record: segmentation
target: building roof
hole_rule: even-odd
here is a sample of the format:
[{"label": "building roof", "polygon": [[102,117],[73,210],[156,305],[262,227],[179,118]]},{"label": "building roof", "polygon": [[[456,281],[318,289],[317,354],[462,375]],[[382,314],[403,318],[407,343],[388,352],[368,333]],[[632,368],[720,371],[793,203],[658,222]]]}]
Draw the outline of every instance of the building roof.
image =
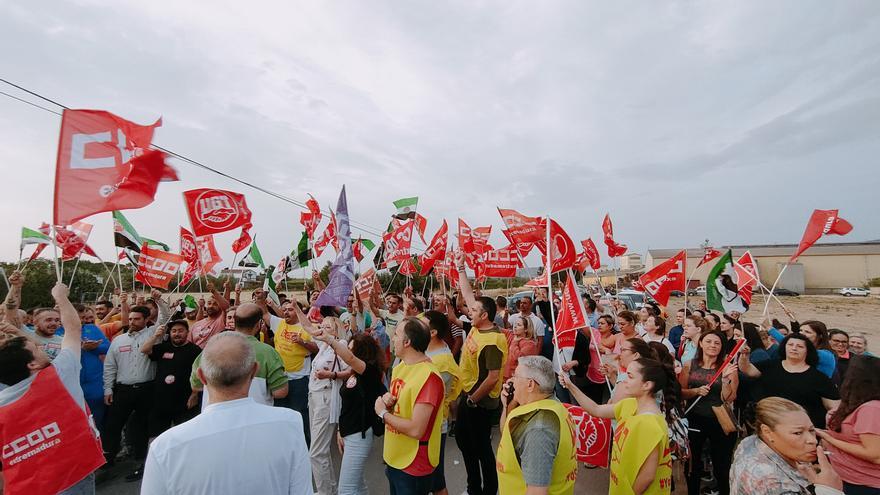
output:
[{"label": "building roof", "polygon": [[[869,241],[865,242],[837,243],[816,243],[800,256],[856,255],[880,255],[880,241]],[[732,249],[734,254],[738,256],[748,250],[756,257],[790,257],[795,251],[798,244],[770,244],[768,245],[748,245],[718,246],[714,248],[721,250]],[[669,259],[682,249],[648,249],[648,255],[653,259]],[[687,254],[688,258],[699,258],[703,256],[704,250],[700,248],[687,248]]]}]

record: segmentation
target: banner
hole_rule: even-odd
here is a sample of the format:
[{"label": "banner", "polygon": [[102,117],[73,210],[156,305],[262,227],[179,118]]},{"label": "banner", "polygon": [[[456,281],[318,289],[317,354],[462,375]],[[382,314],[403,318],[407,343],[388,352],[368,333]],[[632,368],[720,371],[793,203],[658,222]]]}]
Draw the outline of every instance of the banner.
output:
[{"label": "banner", "polygon": [[612,435],[611,420],[590,416],[582,407],[564,403],[573,422],[573,430],[576,434],[576,453],[578,461],[607,469],[609,464],[610,446]]},{"label": "banner", "polygon": [[343,186],[338,199],[336,220],[338,229],[339,247],[337,256],[330,269],[328,284],[319,295],[313,306],[338,306],[342,307],[346,305],[348,298],[351,294],[355,279],[354,268],[354,260],[351,242],[351,236],[345,186]]},{"label": "banner", "polygon": [[355,281],[354,286],[357,296],[359,300],[368,300],[376,279],[376,273],[374,269],[370,268],[365,272]]},{"label": "banner", "polygon": [[211,235],[251,225],[251,212],[248,208],[243,194],[217,189],[195,189],[183,192],[186,206],[194,233],[198,237]]},{"label": "banner", "polygon": [[682,291],[686,290],[686,265],[687,255],[686,250],[682,250],[671,258],[658,265],[639,277],[639,282],[646,293],[650,294],[661,306],[667,306],[672,290]]},{"label": "banner", "polygon": [[141,282],[153,288],[167,289],[170,283],[176,275],[183,261],[183,256],[177,254],[166,252],[160,249],[154,249],[145,244],[141,248],[138,260],[138,264],[136,280]]}]

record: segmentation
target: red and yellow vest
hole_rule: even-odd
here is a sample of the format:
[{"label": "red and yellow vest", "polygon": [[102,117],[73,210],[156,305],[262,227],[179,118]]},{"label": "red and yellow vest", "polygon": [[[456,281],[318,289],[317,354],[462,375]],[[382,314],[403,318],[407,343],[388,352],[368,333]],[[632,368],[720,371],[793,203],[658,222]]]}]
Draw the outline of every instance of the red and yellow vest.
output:
[{"label": "red and yellow vest", "polygon": [[2,446],[2,462],[6,493],[53,494],[70,488],[105,463],[100,440],[92,426],[88,413],[79,406],[64,386],[53,366],[48,366],[37,374],[26,392],[17,400],[0,408],[0,442]]},{"label": "red and yellow vest", "polygon": [[[437,367],[429,360],[412,365],[408,365],[402,362],[393,369],[391,382],[390,393],[397,399],[392,414],[404,418],[411,418],[419,394],[429,377],[433,374],[440,378]],[[386,464],[399,470],[409,467],[415,459],[419,449],[420,439],[410,437],[393,429],[390,425],[386,425],[383,458]],[[429,426],[431,432],[428,443],[429,460],[432,466],[437,466],[439,462],[440,446],[440,432],[443,415],[438,412],[435,416],[433,424]]]},{"label": "red and yellow vest", "polygon": [[[502,366],[499,372],[501,373],[507,358],[508,350],[506,335],[502,332],[483,332],[473,327],[467,337],[463,346],[460,361],[462,384],[462,390],[468,392],[475,386],[479,377],[479,357],[483,349],[489,345],[496,345],[502,352]],[[503,377],[499,376],[499,379],[488,395],[493,398],[498,398],[503,384]]]},{"label": "red and yellow vest", "polygon": [[545,399],[515,408],[507,418],[496,455],[496,467],[498,475],[499,489],[499,495],[525,494],[526,486],[521,467],[517,458],[510,431],[511,421],[521,416],[540,410],[549,410],[556,414],[560,423],[560,434],[559,443],[553,465],[550,484],[548,491],[549,495],[560,495],[573,493],[578,468],[575,447],[575,428],[572,420],[566,408],[558,401],[551,399]]},{"label": "red and yellow vest", "polygon": [[461,370],[459,366],[456,362],[451,352],[445,352],[433,355],[431,358],[439,373],[449,373],[452,377],[451,385],[448,393],[445,395],[443,405],[443,419],[448,418],[449,409],[449,405],[460,395],[462,388]]}]

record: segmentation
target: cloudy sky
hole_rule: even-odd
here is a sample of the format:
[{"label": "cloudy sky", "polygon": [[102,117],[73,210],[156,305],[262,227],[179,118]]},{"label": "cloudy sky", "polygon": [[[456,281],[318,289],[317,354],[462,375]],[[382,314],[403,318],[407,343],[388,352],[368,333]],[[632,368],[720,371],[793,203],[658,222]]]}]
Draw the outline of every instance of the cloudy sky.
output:
[{"label": "cloudy sky", "polygon": [[[618,240],[635,249],[693,247],[708,237],[714,244],[796,243],[813,208],[837,208],[856,228],[847,240],[880,239],[877,196],[880,184],[880,4],[872,1],[786,2],[426,2],[0,2],[0,76],[75,108],[105,109],[141,124],[164,118],[154,142],[223,171],[301,201],[312,192],[324,207],[334,207],[341,184],[346,183],[352,219],[377,231],[387,224],[394,199],[417,194],[431,236],[445,217],[452,226],[460,216],[473,226],[494,224],[492,244],[503,245],[496,205],[535,215],[550,212],[574,238],[601,238],[601,216],[610,211]],[[0,259],[17,258],[19,229],[49,219],[60,117],[0,96],[0,172],[3,176]],[[180,192],[197,187],[225,188],[246,193],[264,256],[274,262],[299,239],[299,208],[175,160],[181,181],[162,185],[154,205],[125,213],[141,234],[177,245],[178,226],[187,224]],[[109,260],[113,256],[109,213],[87,219],[96,225],[91,244]],[[234,233],[217,238],[227,260]],[[0,83],[0,91],[24,97],[23,93]]]}]

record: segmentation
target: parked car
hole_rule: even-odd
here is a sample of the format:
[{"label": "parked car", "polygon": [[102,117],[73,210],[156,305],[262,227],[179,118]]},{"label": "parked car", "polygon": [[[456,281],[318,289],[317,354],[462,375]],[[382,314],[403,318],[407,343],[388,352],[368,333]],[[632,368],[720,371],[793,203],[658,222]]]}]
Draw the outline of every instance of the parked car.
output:
[{"label": "parked car", "polygon": [[644,305],[645,299],[644,294],[641,292],[623,289],[616,297],[623,302],[624,302],[629,310],[640,309]]},{"label": "parked car", "polygon": [[870,295],[870,290],[864,288],[846,287],[847,288],[842,288],[837,291],[840,294],[847,297],[856,296],[861,296],[866,297]]},{"label": "parked car", "polygon": [[787,289],[778,287],[773,290],[773,294],[779,296],[798,296],[801,295],[797,292]]},{"label": "parked car", "polygon": [[519,312],[518,304],[521,299],[527,296],[531,298],[534,303],[534,291],[530,290],[527,291],[521,291],[514,294],[508,298],[508,307],[511,312]]},{"label": "parked car", "polygon": [[704,284],[693,289],[689,289],[686,293],[690,296],[705,296],[706,294],[706,286],[705,288]]},{"label": "parked car", "polygon": [[682,297],[686,294],[682,291],[674,290],[670,292],[670,296],[673,297]]}]

